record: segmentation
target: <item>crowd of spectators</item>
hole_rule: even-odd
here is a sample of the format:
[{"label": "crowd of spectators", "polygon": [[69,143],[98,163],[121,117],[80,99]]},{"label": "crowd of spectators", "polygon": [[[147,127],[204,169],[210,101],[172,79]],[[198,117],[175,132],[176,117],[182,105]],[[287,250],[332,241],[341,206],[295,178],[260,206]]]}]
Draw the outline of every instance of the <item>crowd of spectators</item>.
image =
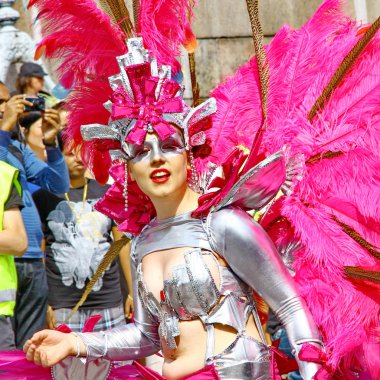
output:
[{"label": "crowd of spectators", "polygon": [[22,349],[25,342],[37,331],[46,327],[53,328],[62,323],[67,323],[73,331],[81,331],[85,320],[91,315],[100,314],[102,318],[95,329],[104,330],[127,322],[131,315],[132,303],[125,286],[130,279],[128,243],[121,251],[118,258],[111,263],[97,281],[85,302],[67,322],[69,314],[79,299],[113,241],[122,237],[113,221],[96,211],[94,205],[107,189],[91,179],[79,157],[64,148],[61,135],[66,123],[67,113],[62,102],[43,91],[45,71],[38,64],[30,62],[22,65],[16,83],[17,92],[12,94],[4,83],[0,82],[0,305],[0,350]]}]

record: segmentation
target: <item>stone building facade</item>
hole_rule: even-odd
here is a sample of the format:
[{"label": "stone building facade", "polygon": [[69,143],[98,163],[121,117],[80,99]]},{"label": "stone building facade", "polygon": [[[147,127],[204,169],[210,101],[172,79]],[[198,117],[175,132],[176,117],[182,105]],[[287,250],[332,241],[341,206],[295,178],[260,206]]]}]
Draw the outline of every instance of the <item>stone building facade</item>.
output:
[{"label": "stone building facade", "polygon": [[[198,40],[198,46],[196,53],[197,77],[200,87],[202,99],[207,97],[211,89],[226,76],[231,74],[251,57],[253,53],[253,48],[250,25],[245,0],[199,0],[199,5],[195,13],[194,30]],[[324,0],[260,0],[260,15],[266,43],[270,40],[279,28],[286,23],[295,28],[300,27],[314,12]],[[380,15],[380,0],[346,0],[347,14],[362,20],[372,22]],[[14,7],[22,14],[17,24],[20,30],[27,31],[38,38],[32,30],[33,16],[30,11],[24,11],[24,0],[16,0]],[[132,0],[125,0],[130,8]],[[191,96],[189,90],[186,95]]]}]

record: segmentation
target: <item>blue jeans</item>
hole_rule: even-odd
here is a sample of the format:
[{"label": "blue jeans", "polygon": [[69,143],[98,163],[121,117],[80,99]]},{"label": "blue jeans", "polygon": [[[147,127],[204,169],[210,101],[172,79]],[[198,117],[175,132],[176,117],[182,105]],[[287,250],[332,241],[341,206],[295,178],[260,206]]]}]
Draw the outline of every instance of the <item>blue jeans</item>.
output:
[{"label": "blue jeans", "polygon": [[15,342],[15,338],[12,323],[12,317],[10,316],[0,315],[0,350],[3,351],[14,350],[16,349]]},{"label": "blue jeans", "polygon": [[31,338],[34,333],[45,328],[48,290],[45,267],[41,259],[15,259],[18,278],[18,287],[16,299],[16,306],[14,314],[15,339],[17,348],[21,349],[27,339]]},{"label": "blue jeans", "polygon": [[[280,340],[279,342],[279,346],[278,348],[283,352],[290,358],[294,358],[288,338],[288,337],[284,328],[281,328],[275,332],[272,337],[272,340]],[[302,380],[302,378],[299,372],[300,371],[293,371],[288,374],[288,379],[291,380]]]}]

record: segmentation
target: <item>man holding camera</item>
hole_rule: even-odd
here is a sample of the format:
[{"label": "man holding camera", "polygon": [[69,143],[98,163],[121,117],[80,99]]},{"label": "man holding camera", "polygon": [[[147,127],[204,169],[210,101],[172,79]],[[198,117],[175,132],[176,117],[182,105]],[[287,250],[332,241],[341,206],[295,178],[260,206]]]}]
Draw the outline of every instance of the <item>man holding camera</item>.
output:
[{"label": "man holding camera", "polygon": [[16,342],[17,348],[21,348],[26,340],[32,336],[34,332],[44,328],[47,302],[47,290],[46,275],[42,259],[41,243],[43,236],[39,215],[27,186],[27,180],[54,193],[64,193],[68,191],[69,185],[69,177],[63,156],[56,144],[56,136],[59,130],[59,120],[52,118],[49,112],[44,113],[42,127],[47,155],[46,163],[37,158],[33,152],[24,143],[11,139],[11,133],[15,131],[22,141],[22,133],[18,124],[18,118],[24,114],[26,106],[33,110],[33,101],[26,100],[24,95],[17,95],[10,97],[9,90],[4,84],[0,83],[0,159],[17,168],[20,173],[20,181],[23,191],[22,199],[25,206],[22,212],[23,219],[27,233],[29,243],[28,248],[23,257],[15,260],[18,278],[18,288],[14,321]]}]

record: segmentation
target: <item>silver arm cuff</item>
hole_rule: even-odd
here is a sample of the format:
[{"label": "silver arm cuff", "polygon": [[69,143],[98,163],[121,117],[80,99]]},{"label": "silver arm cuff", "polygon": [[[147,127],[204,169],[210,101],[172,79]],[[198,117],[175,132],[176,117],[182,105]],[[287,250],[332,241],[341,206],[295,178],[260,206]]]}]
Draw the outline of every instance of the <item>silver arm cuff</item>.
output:
[{"label": "silver arm cuff", "polygon": [[322,349],[323,349],[323,343],[320,337],[320,335],[313,321],[308,308],[302,298],[298,296],[295,296],[284,301],[282,306],[274,312],[278,319],[285,328],[292,348],[292,352],[296,359],[303,379],[312,379],[320,366],[314,363],[300,361],[298,358],[298,353],[305,342],[315,345]]},{"label": "silver arm cuff", "polygon": [[[78,334],[85,344],[87,351],[87,357],[91,360],[102,357],[111,360],[131,360],[152,355],[160,350],[159,342],[155,341],[157,332],[157,329],[146,325],[139,328],[137,323],[133,323],[122,327],[103,332],[93,333],[82,333]],[[139,329],[142,328],[144,332]]]},{"label": "silver arm cuff", "polygon": [[296,284],[283,263],[280,256],[277,252],[273,243],[261,226],[252,220],[250,216],[241,209],[227,208],[211,215],[210,232],[213,249],[225,259],[236,274],[259,294],[275,313],[285,328],[292,348],[300,368],[301,375],[307,380],[311,380],[319,366],[313,363],[302,362],[298,360],[297,354],[305,341],[314,344],[322,345],[319,332],[303,299],[299,296]]}]

